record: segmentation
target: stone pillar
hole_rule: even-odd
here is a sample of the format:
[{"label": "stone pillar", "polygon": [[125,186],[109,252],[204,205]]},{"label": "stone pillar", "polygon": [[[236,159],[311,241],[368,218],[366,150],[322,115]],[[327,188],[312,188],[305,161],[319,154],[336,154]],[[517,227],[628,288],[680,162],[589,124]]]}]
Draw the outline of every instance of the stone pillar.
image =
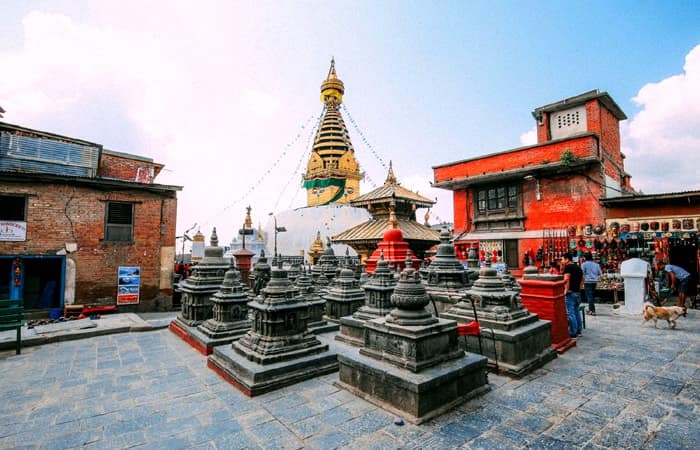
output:
[{"label": "stone pillar", "polygon": [[527,273],[519,282],[522,288],[521,292],[522,304],[531,312],[538,315],[541,319],[548,320],[552,323],[551,334],[551,345],[560,354],[576,345],[576,341],[569,336],[565,299],[565,282],[562,275],[540,275]]}]

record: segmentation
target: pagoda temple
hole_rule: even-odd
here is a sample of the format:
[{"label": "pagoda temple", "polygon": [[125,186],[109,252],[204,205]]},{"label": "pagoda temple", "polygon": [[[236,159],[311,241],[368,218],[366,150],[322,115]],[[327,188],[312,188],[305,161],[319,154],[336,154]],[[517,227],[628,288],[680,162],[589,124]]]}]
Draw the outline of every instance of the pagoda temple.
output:
[{"label": "pagoda temple", "polygon": [[416,221],[416,208],[430,208],[435,202],[401,186],[394,173],[392,163],[390,162],[387,178],[382,186],[351,201],[350,205],[366,209],[372,215],[371,219],[346,230],[331,238],[334,243],[348,244],[360,255],[362,263],[374,252],[387,229],[392,228],[391,219],[392,212],[396,216],[397,222],[395,227],[401,230],[403,237],[415,255],[420,259],[424,258],[426,251],[440,242],[438,231]]},{"label": "pagoda temple", "polygon": [[334,60],[332,60],[328,75],[321,85],[321,100],[324,104],[324,111],[321,123],[317,131],[304,179],[304,187],[307,191],[307,206],[313,206],[326,205],[332,203],[347,203],[359,196],[359,184],[363,176],[356,161],[352,144],[341,114],[339,110],[344,92],[344,83],[337,77]]}]

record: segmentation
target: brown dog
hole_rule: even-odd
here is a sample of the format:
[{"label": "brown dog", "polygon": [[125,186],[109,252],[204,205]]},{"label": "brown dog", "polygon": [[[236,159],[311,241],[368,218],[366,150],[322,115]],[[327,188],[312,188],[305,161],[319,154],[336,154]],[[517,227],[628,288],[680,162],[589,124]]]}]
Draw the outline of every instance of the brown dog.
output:
[{"label": "brown dog", "polygon": [[688,308],[676,306],[662,307],[664,306],[657,307],[647,301],[644,305],[643,316],[643,324],[650,320],[654,320],[654,327],[657,328],[657,320],[666,320],[669,324],[670,328],[676,328],[676,319],[682,316],[686,317]]}]

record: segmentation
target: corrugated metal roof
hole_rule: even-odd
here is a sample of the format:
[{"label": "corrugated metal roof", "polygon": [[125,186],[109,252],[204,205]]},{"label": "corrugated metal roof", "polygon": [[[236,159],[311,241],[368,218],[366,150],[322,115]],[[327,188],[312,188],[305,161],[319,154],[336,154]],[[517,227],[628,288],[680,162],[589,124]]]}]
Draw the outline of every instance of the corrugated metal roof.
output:
[{"label": "corrugated metal roof", "polygon": [[[359,241],[380,241],[383,237],[385,231],[390,228],[389,218],[381,219],[374,218],[349,229],[331,238],[333,242],[340,243],[347,243]],[[398,219],[398,227],[403,232],[404,240],[425,241],[438,243],[440,240],[438,231],[415,221]]]}]

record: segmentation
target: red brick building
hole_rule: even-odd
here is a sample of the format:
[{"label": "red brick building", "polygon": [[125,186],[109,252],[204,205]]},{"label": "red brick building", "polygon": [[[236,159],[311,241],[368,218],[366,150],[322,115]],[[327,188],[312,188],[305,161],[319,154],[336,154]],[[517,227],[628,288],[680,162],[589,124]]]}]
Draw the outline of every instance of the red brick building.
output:
[{"label": "red brick building", "polygon": [[27,310],[45,310],[75,303],[123,304],[120,309],[150,310],[168,307],[172,290],[172,273],[175,250],[175,234],[178,187],[153,183],[163,166],[148,158],[107,150],[99,144],[0,122],[0,298],[23,298]]},{"label": "red brick building", "polygon": [[632,193],[630,178],[624,167],[624,156],[620,149],[619,122],[626,119],[626,115],[607,93],[596,90],[537,108],[532,112],[537,124],[537,144],[489,154],[476,158],[453,162],[433,167],[435,186],[453,191],[454,208],[455,244],[459,256],[464,258],[469,247],[478,245],[481,258],[501,257],[511,268],[522,268],[526,253],[540,266],[549,265],[567,249],[573,238],[578,246],[580,237],[595,237],[593,230],[603,233],[607,210],[601,200]]}]

